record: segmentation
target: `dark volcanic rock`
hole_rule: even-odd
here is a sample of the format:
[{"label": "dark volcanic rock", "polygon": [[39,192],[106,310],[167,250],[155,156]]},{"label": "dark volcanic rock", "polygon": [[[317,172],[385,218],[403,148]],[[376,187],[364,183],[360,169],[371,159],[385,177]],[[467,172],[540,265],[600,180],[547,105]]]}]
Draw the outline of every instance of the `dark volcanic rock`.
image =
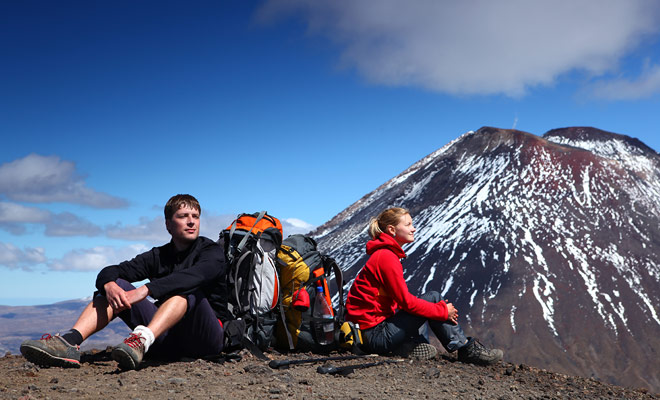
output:
[{"label": "dark volcanic rock", "polygon": [[[651,400],[660,398],[644,390],[633,390],[602,383],[593,379],[566,376],[531,367],[502,363],[488,367],[465,365],[448,356],[422,362],[412,362],[408,360],[356,370],[347,376],[320,374],[316,372],[318,364],[302,364],[283,370],[271,370],[266,363],[246,354],[242,361],[220,363],[201,360],[163,364],[148,361],[137,371],[122,372],[105,352],[84,355],[81,369],[38,368],[18,356],[0,357],[0,399],[91,399],[106,398],[155,400],[188,398],[201,399],[234,399],[239,400],[259,398],[274,399],[382,399],[387,398],[426,399],[638,399]],[[291,358],[300,359],[319,356],[310,354],[273,355],[275,359]],[[333,361],[338,366],[362,364],[365,360]],[[367,359],[371,364],[375,359]]]},{"label": "dark volcanic rock", "polygon": [[368,219],[390,205],[409,208],[418,231],[416,241],[405,249],[409,256],[403,263],[411,292],[419,294],[429,290],[439,291],[459,308],[463,326],[485,342],[504,349],[507,360],[600,379],[614,383],[660,390],[660,275],[660,155],[636,139],[591,128],[567,128],[554,130],[541,137],[524,132],[486,127],[467,134],[421,160],[351,206],[314,232],[323,250],[335,257],[349,282],[365,262],[364,248]]}]

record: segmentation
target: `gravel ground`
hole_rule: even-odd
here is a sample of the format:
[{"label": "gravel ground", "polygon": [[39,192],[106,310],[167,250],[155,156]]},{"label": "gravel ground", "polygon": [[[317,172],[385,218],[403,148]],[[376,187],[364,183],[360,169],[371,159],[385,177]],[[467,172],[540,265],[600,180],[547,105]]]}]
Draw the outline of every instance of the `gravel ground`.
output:
[{"label": "gravel ground", "polygon": [[[0,358],[0,399],[95,399],[104,398],[127,399],[289,399],[382,399],[386,398],[427,399],[660,399],[660,395],[650,393],[645,390],[618,387],[590,379],[558,374],[524,365],[516,365],[504,362],[486,367],[464,364],[457,361],[450,355],[442,354],[432,360],[422,361],[384,357],[373,357],[292,365],[288,368],[274,369],[266,363],[245,352],[241,361],[223,361],[192,360],[167,363],[145,362],[138,371],[120,371],[107,350],[84,353],[81,369],[42,368],[28,362],[20,356],[10,355]],[[346,375],[317,373],[318,366],[331,367],[385,362],[366,368],[359,368]],[[311,354],[268,354],[273,360],[301,360],[324,357]],[[331,354],[336,357],[346,354]]]}]

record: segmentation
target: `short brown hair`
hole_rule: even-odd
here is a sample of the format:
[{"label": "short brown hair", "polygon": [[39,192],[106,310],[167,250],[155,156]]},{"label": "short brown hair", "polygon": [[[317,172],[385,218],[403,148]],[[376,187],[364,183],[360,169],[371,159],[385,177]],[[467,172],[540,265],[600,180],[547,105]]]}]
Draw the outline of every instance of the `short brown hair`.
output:
[{"label": "short brown hair", "polygon": [[181,207],[186,206],[190,208],[198,211],[200,215],[202,210],[200,205],[196,198],[191,195],[187,194],[177,194],[169,199],[164,208],[164,214],[166,220],[171,220],[175,212],[181,208]]},{"label": "short brown hair", "polygon": [[387,226],[391,225],[395,226],[399,223],[400,219],[403,215],[409,214],[409,211],[407,209],[399,207],[392,207],[387,209],[382,212],[375,218],[371,218],[369,225],[369,234],[373,239],[377,239],[379,235],[387,230]]}]

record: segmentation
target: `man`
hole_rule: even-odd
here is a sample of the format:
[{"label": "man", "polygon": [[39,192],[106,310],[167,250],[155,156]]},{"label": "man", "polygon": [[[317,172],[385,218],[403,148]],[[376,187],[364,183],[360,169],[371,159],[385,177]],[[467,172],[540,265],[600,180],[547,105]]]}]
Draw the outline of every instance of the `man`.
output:
[{"label": "man", "polygon": [[[123,342],[113,348],[112,357],[122,369],[136,369],[143,359],[146,352],[150,350],[150,356],[173,359],[183,356],[198,357],[218,354],[223,348],[224,334],[223,323],[231,318],[227,308],[226,265],[221,246],[207,238],[199,236],[201,208],[197,200],[191,195],[176,195],[169,199],[164,209],[166,227],[171,236],[169,243],[139,255],[132,260],[104,268],[97,276],[96,285],[98,290],[70,331],[60,335],[53,336],[46,334],[39,340],[28,340],[22,343],[20,350],[26,359],[40,365],[80,368],[80,344],[88,337],[104,328],[114,317],[120,317],[133,331]],[[149,279],[149,283],[136,288],[130,283]],[[156,300],[155,304],[148,300],[147,295]]]}]

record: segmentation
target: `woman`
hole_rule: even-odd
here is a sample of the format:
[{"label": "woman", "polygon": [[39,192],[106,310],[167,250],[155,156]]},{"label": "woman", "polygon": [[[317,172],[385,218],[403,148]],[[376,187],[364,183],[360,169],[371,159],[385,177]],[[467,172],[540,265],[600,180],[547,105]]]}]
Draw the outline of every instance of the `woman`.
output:
[{"label": "woman", "polygon": [[457,323],[458,313],[452,304],[441,300],[439,292],[431,291],[418,298],[409,292],[403,276],[403,268],[399,259],[407,257],[402,249],[403,245],[414,241],[415,230],[409,212],[405,209],[396,207],[385,210],[376,218],[372,218],[369,227],[369,233],[372,239],[366,245],[370,257],[356,278],[348,294],[346,306],[348,320],[359,324],[367,350],[373,353],[385,354],[390,353],[407,353],[411,356],[421,358],[433,358],[437,353],[437,349],[429,344],[427,335],[419,332],[426,332],[426,322],[448,352],[458,351],[459,361],[485,365],[494,363],[502,359],[502,350],[487,349],[473,338],[467,338]]}]

